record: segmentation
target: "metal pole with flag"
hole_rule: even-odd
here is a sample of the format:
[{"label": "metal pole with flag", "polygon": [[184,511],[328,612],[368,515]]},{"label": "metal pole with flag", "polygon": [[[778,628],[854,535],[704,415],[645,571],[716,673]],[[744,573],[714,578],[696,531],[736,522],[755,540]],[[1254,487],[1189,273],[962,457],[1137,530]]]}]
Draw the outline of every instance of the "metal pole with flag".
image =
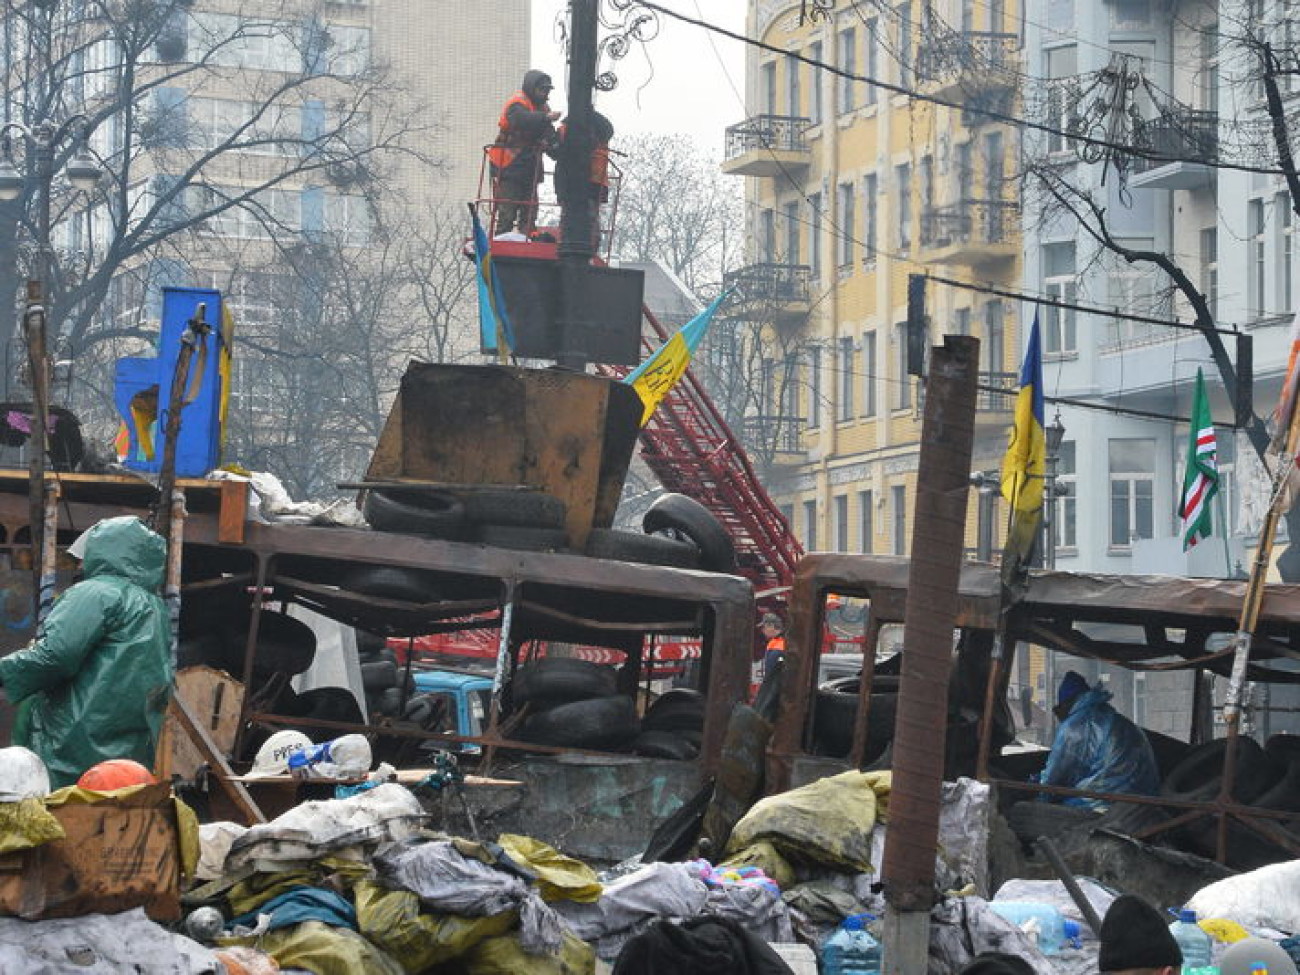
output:
[{"label": "metal pole with flag", "polygon": [[1042,516],[1046,461],[1046,443],[1039,318],[1035,315],[1020,375],[1020,387],[1015,409],[1014,423],[1001,469],[1001,493],[1010,505],[1010,522],[1002,563],[1003,584],[1011,585],[1029,558],[1038,535]]},{"label": "metal pole with flag", "polygon": [[515,346],[513,330],[507,314],[500,283],[493,271],[489,239],[479,219],[475,205],[469,205],[473,229],[473,247],[477,281],[480,325],[480,348],[485,353],[496,352],[500,362],[505,363]]},{"label": "metal pole with flag", "polygon": [[624,382],[632,385],[640,397],[644,407],[640,426],[644,427],[658,406],[685,373],[693,356],[719,309],[731,292],[726,290],[706,308],[669,338],[658,350],[624,378]]},{"label": "metal pole with flag", "polygon": [[1191,411],[1187,462],[1179,511],[1182,522],[1183,550],[1188,550],[1213,533],[1213,524],[1211,502],[1219,490],[1219,474],[1217,466],[1217,443],[1210,409],[1204,386],[1203,372],[1199,367]]}]

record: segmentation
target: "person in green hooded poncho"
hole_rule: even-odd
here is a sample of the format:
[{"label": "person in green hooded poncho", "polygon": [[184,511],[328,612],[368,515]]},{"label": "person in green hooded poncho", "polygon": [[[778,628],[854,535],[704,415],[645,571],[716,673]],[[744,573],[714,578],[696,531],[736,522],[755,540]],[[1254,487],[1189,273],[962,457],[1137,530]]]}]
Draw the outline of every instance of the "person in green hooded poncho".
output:
[{"label": "person in green hooded poncho", "polygon": [[46,763],[53,789],[73,784],[86,769],[106,759],[129,758],[151,768],[171,689],[172,671],[168,614],[159,592],[165,575],[166,542],[134,516],[106,519],[93,526],[83,537],[83,580],[70,587],[55,603],[31,645],[0,660],[0,680],[11,703],[18,707],[12,743],[30,748]]}]

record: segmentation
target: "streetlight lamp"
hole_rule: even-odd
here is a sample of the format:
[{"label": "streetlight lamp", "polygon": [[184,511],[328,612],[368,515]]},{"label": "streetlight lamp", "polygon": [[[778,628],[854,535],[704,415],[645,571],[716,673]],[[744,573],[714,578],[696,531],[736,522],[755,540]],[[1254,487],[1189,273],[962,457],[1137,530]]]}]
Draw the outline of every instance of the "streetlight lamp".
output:
[{"label": "streetlight lamp", "polygon": [[[51,203],[56,151],[80,124],[72,156],[63,167],[64,174],[75,189],[84,193],[93,190],[102,173],[85,145],[85,114],[75,114],[58,126],[46,121],[31,127],[17,121],[0,126],[0,201],[10,202],[19,199],[31,178],[37,202],[35,232],[38,258],[26,288],[26,305],[23,319],[33,394],[29,439],[29,507],[33,570],[36,581],[35,601],[39,618],[51,601],[43,596],[48,582],[52,598],[53,566],[45,567],[43,553],[45,459],[48,449],[49,373],[47,345],[48,302],[46,292],[53,280],[54,254],[51,242]],[[22,141],[27,176],[18,167],[14,158],[12,133],[17,133]]]}]

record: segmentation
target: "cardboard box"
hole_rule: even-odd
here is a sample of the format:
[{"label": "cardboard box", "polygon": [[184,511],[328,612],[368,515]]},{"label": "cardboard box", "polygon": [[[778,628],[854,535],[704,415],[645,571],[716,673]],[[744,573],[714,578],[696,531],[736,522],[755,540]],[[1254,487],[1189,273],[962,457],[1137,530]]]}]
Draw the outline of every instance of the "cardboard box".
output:
[{"label": "cardboard box", "polygon": [[66,838],[28,850],[0,856],[0,912],[30,920],[118,912],[141,906],[154,921],[172,921],[180,919],[181,860],[175,807],[168,784],[157,784],[128,795],[92,804],[66,804],[50,808],[67,833]]}]

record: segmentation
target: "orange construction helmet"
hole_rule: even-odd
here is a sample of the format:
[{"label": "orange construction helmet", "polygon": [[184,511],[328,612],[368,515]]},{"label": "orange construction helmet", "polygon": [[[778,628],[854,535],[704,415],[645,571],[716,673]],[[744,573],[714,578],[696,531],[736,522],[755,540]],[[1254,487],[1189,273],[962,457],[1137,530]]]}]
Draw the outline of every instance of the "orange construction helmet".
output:
[{"label": "orange construction helmet", "polygon": [[138,785],[154,784],[158,781],[149,770],[138,762],[128,759],[111,759],[99,763],[84,772],[77,782],[77,787],[100,792],[107,792]]}]

